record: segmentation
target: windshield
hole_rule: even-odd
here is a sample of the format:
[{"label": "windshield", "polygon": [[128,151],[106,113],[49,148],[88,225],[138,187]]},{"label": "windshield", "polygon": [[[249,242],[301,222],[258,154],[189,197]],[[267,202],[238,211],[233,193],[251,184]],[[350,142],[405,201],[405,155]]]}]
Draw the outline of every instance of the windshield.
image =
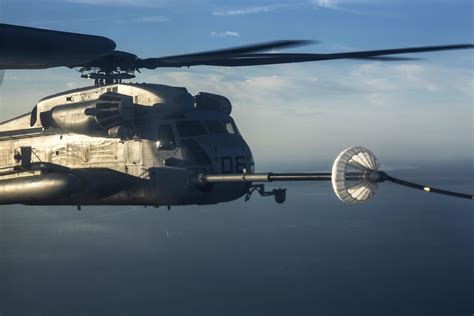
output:
[{"label": "windshield", "polygon": [[206,120],[202,121],[192,120],[185,120],[183,121],[177,121],[176,124],[178,135],[182,138],[190,137],[208,134],[238,134],[238,130],[232,120]]},{"label": "windshield", "polygon": [[204,121],[203,121],[208,130],[211,134],[237,134],[237,131],[232,121],[206,120]]}]

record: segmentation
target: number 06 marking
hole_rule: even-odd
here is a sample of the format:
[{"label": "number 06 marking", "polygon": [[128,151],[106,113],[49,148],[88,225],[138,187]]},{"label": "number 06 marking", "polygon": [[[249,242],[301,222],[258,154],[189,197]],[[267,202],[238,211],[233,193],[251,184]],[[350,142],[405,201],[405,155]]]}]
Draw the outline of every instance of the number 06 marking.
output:
[{"label": "number 06 marking", "polygon": [[235,173],[242,173],[245,168],[247,168],[247,161],[245,157],[243,156],[236,156],[235,158],[230,156],[224,156],[226,157],[221,157],[221,167],[222,173],[226,174]]}]

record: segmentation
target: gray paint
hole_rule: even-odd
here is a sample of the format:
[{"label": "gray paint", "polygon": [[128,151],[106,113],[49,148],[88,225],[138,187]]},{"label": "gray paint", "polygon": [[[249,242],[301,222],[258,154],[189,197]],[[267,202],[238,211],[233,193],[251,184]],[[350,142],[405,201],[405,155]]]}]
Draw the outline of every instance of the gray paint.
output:
[{"label": "gray paint", "polygon": [[[179,137],[175,125],[176,121],[209,119],[230,122],[230,103],[224,97],[201,93],[196,99],[183,88],[145,84],[115,84],[109,86],[93,87],[73,90],[42,99],[31,113],[9,121],[0,125],[0,170],[7,170],[0,177],[0,204],[22,203],[26,204],[81,205],[170,205],[211,204],[237,199],[246,192],[247,184],[231,183],[214,184],[211,188],[202,189],[190,183],[189,177],[197,172],[217,173],[236,172],[236,159],[240,159],[240,169],[251,170],[253,164],[251,151],[240,134],[208,134],[189,137]],[[172,124],[177,147],[172,150],[158,149],[158,127],[164,124]],[[20,147],[32,147],[32,164],[44,167],[29,170],[21,169]],[[198,145],[208,158],[208,164],[196,159],[196,149],[187,147],[186,139]],[[223,158],[232,163],[231,170],[223,170]],[[127,132],[112,134],[109,129],[121,127]],[[96,109],[104,102],[112,106],[101,112]],[[107,115],[115,115],[114,123],[110,126]],[[12,188],[18,192],[11,196]],[[9,172],[12,168],[18,172]]]}]

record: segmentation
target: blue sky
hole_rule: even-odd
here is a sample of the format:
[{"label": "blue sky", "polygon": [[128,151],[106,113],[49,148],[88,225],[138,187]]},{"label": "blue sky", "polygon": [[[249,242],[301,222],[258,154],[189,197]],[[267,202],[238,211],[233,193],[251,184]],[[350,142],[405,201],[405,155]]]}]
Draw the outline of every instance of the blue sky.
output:
[{"label": "blue sky", "polygon": [[[391,63],[352,61],[333,61],[302,64],[236,68],[200,67],[189,69],[169,69],[143,72],[136,80],[184,86],[192,92],[207,91],[226,95],[234,104],[234,116],[242,132],[251,146],[258,161],[328,161],[350,145],[362,145],[372,149],[382,160],[403,161],[413,159],[441,160],[474,158],[473,111],[474,83],[473,50],[464,51],[417,54],[423,60]],[[278,39],[318,39],[319,44],[288,51],[329,52],[473,42],[473,18],[474,2],[469,0],[424,1],[324,0],[280,2],[275,1],[99,0],[0,0],[0,18],[1,22],[107,36],[117,41],[118,49],[132,52],[142,57],[160,56],[192,52]],[[37,100],[49,94],[92,83],[80,79],[74,71],[59,68],[39,71],[8,71],[0,91],[0,120],[29,111]]]}]

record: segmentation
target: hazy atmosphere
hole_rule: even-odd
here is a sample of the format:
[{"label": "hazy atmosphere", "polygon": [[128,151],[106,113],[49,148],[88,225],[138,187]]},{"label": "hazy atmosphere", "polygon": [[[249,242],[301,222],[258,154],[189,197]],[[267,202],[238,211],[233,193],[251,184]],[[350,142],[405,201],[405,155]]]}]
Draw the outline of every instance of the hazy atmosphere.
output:
[{"label": "hazy atmosphere", "polygon": [[[242,199],[226,204],[172,208],[114,207],[84,207],[80,213],[73,207],[52,207],[0,206],[0,316],[75,315],[471,315],[474,311],[474,212],[473,202],[428,194],[383,183],[375,197],[363,206],[345,206],[334,196],[329,182],[274,185],[289,188],[287,204],[277,205],[272,198],[253,197],[248,203]],[[236,68],[214,67],[144,70],[132,81],[184,86],[193,94],[204,91],[225,95],[232,101],[234,119],[255,156],[257,171],[290,172],[329,171],[334,158],[345,148],[356,145],[370,148],[381,161],[382,168],[401,178],[461,192],[474,193],[474,83],[473,50],[410,54],[418,60],[389,62],[351,60]],[[145,58],[174,55],[282,39],[303,39],[319,41],[313,45],[283,51],[321,53],[432,45],[473,43],[473,0],[392,0],[223,1],[159,0],[0,0],[0,22],[110,37],[117,43],[117,48]],[[7,71],[0,89],[0,122],[30,111],[40,98],[66,90],[94,84],[69,68],[29,71]]]},{"label": "hazy atmosphere", "polygon": [[[472,108],[473,84],[472,50],[413,54],[421,60],[384,63],[346,60],[285,65],[235,68],[199,67],[188,69],[160,69],[156,71],[144,71],[135,80],[188,87],[191,92],[205,91],[224,94],[233,102],[235,118],[258,160],[286,161],[291,160],[331,159],[347,146],[360,145],[370,148],[386,160],[473,158]],[[116,41],[119,50],[129,51],[143,58],[193,52],[279,39],[301,39],[318,40],[319,44],[286,51],[317,52],[332,52],[473,42],[472,1],[378,1],[362,0],[281,2],[263,1],[166,1],[50,0],[46,1],[0,0],[0,17],[2,22],[106,36]],[[92,83],[80,78],[78,73],[65,68],[51,70],[7,72],[1,92],[0,120],[29,111],[39,99],[47,95]]]}]

